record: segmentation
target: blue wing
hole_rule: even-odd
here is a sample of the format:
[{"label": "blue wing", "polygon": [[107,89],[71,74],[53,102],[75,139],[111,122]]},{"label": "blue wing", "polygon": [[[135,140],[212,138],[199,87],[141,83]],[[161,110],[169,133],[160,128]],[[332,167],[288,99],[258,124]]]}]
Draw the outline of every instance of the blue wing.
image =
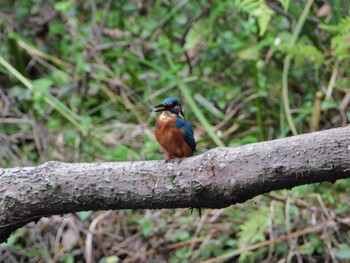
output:
[{"label": "blue wing", "polygon": [[180,118],[178,118],[175,124],[175,127],[178,128],[183,128],[184,132],[184,138],[186,142],[190,147],[193,151],[196,151],[196,144],[192,127],[188,122]]}]

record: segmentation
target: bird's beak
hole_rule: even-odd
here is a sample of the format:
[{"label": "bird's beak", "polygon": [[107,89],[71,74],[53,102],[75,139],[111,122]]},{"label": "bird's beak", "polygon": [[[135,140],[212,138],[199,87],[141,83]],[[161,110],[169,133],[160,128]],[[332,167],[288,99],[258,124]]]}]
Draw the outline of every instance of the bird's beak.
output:
[{"label": "bird's beak", "polygon": [[159,105],[155,106],[154,105],[153,110],[155,112],[159,112],[167,110],[166,109],[164,105],[162,104]]}]

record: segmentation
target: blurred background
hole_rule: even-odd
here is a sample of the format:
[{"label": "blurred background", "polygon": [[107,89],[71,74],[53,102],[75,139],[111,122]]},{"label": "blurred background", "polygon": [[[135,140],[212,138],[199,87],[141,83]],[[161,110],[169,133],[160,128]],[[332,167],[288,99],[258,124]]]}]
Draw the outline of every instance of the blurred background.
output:
[{"label": "blurred background", "polygon": [[[218,146],[235,146],[347,125],[350,118],[349,104],[350,100],[350,2],[346,0],[271,1],[255,0],[194,1],[184,0],[170,1],[54,0],[0,0],[0,167],[34,166],[50,160],[74,162],[130,161],[164,159],[152,132],[156,116],[151,109],[166,97],[175,96],[182,101],[186,118],[193,126],[197,143],[197,155]],[[0,245],[0,262],[275,262],[344,262],[350,259],[350,179],[340,181],[296,187],[291,190],[281,190],[257,197],[245,203],[218,210],[203,210],[201,217],[187,209],[162,210],[84,211],[73,214],[41,219],[37,224],[31,223],[15,232],[7,242]]]}]

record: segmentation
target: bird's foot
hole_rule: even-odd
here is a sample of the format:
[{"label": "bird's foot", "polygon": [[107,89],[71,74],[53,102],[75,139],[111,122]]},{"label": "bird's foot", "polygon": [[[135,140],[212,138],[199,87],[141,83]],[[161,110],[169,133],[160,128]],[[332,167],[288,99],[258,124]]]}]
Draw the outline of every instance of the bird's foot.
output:
[{"label": "bird's foot", "polygon": [[182,157],[180,157],[178,163],[179,164],[187,157],[184,156]]},{"label": "bird's foot", "polygon": [[192,215],[193,213],[194,215],[195,210],[197,210],[199,215],[199,218],[201,218],[202,214],[202,208],[201,207],[197,208],[190,207],[189,209]]},{"label": "bird's foot", "polygon": [[172,156],[168,156],[166,160],[164,161],[167,163],[171,162],[174,158]]}]

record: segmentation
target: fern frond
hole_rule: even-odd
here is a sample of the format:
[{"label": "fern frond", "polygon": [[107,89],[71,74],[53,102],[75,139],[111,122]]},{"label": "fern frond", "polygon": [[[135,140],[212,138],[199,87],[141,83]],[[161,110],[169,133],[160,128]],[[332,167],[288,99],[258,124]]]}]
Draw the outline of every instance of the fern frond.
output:
[{"label": "fern frond", "polygon": [[349,49],[350,51],[350,16],[346,16],[348,17],[344,17],[337,25],[322,24],[324,25],[319,26],[326,31],[330,32],[334,35],[331,40],[331,44],[333,56],[334,56],[340,60],[350,58]]},{"label": "fern frond", "polygon": [[256,18],[259,26],[259,33],[261,37],[266,31],[272,16],[274,15],[274,11],[271,9],[266,5],[264,0],[236,0],[234,3],[234,7],[239,11],[245,12],[248,15]]},{"label": "fern frond", "polygon": [[288,11],[290,0],[279,0],[279,1],[284,9],[284,11]]},{"label": "fern frond", "polygon": [[[251,244],[265,240],[265,232],[267,231],[269,222],[269,209],[266,207],[261,207],[254,212],[250,214],[250,218],[240,226],[240,230],[238,233],[238,246],[241,248],[245,247]],[[248,256],[250,252],[246,252],[241,254],[240,260],[244,261],[244,258]]]},{"label": "fern frond", "polygon": [[301,66],[307,62],[311,63],[316,67],[314,68],[319,68],[325,61],[325,59],[323,53],[314,46],[312,45],[301,42],[300,42],[293,46],[292,46],[284,44],[279,45],[278,48],[280,51],[289,55],[295,60],[295,65],[297,66]]},{"label": "fern frond", "polygon": [[347,34],[342,34],[334,36],[331,40],[332,54],[340,60],[346,59],[350,58],[350,52],[349,54],[350,46],[350,32]]},{"label": "fern frond", "polygon": [[301,44],[297,44],[295,48],[293,48],[294,52],[295,64],[298,66],[305,64],[305,62],[311,62],[317,68],[319,68],[325,60],[322,52],[318,50],[315,46],[307,44],[305,44],[299,43]]},{"label": "fern frond", "polygon": [[350,33],[350,16],[348,16],[341,19],[341,20],[337,25],[333,25],[325,24],[320,25],[320,28],[326,31],[333,33]]}]

